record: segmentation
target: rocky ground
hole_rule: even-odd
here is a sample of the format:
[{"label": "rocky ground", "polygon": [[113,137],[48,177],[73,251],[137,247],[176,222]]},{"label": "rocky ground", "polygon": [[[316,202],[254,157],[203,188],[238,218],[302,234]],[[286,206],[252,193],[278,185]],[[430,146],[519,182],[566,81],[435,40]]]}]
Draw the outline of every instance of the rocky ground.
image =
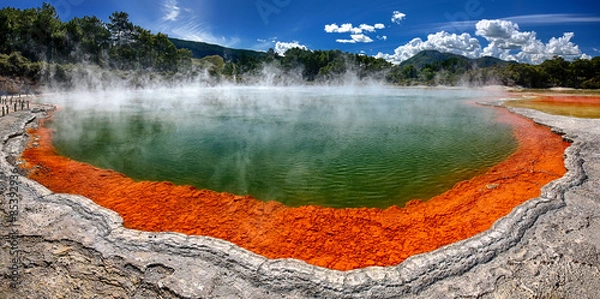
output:
[{"label": "rocky ground", "polygon": [[119,216],[80,196],[56,194],[24,176],[15,166],[28,138],[25,133],[28,126],[35,126],[35,119],[43,116],[44,105],[30,111],[17,112],[0,118],[1,155],[0,160],[0,236],[0,298],[598,298],[600,294],[600,120],[580,119],[549,115],[531,110],[515,109],[516,112],[552,128],[574,142],[565,152],[566,176],[543,187],[541,197],[530,200],[496,223],[493,228],[472,238],[439,249],[433,252],[412,257],[396,267],[374,267],[344,272],[320,268],[295,260],[269,260],[222,240],[171,233],[151,233],[125,229]]},{"label": "rocky ground", "polygon": [[38,91],[42,87],[38,84],[37,84],[28,78],[15,78],[0,76],[0,94],[6,93],[11,94],[32,94]]}]

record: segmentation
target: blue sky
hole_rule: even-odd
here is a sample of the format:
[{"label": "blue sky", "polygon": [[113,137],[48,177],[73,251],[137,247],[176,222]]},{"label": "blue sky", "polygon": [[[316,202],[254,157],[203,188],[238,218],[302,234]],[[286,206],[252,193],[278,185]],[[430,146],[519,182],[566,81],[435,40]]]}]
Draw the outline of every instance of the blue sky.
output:
[{"label": "blue sky", "polygon": [[[110,14],[115,11],[129,12],[131,22],[154,32],[163,32],[173,37],[213,43],[231,47],[264,50],[274,48],[281,52],[292,46],[302,46],[311,49],[334,49],[377,56],[398,63],[425,49],[435,49],[471,57],[492,56],[508,60],[537,63],[556,55],[570,58],[600,56],[600,2],[595,0],[556,1],[540,0],[527,1],[517,0],[406,1],[402,0],[366,1],[362,0],[326,1],[294,0],[127,0],[46,0],[55,7],[64,21],[76,16],[95,15],[107,22]],[[23,0],[0,0],[1,5],[21,8],[40,7],[43,1]]]}]

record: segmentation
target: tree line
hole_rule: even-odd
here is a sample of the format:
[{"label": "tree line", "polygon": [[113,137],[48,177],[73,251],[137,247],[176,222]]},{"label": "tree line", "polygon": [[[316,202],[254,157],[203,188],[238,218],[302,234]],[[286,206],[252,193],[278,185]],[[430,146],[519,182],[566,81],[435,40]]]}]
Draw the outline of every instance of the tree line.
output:
[{"label": "tree line", "polygon": [[585,59],[576,59],[573,61],[567,61],[561,57],[555,57],[554,59],[548,60],[539,65],[517,64],[508,66],[502,73],[502,83],[509,86],[516,85],[531,88],[565,87],[583,89],[600,89],[600,57],[598,56],[589,60]]},{"label": "tree line", "polygon": [[298,48],[291,48],[282,55],[277,54],[273,49],[269,49],[263,57],[242,55],[238,61],[224,61],[221,67],[213,71],[214,75],[226,78],[251,78],[257,76],[264,75],[265,66],[269,66],[266,70],[284,77],[293,77],[305,82],[330,82],[344,79],[349,74],[358,79],[384,79],[385,75],[393,65],[387,61],[370,56],[349,53],[338,50],[309,50]]},{"label": "tree line", "polygon": [[106,23],[94,16],[76,17],[67,22],[60,21],[55,8],[45,2],[42,7],[21,10],[9,7],[0,10],[0,65],[0,71],[5,75],[10,74],[18,76],[39,76],[44,63],[62,64],[81,63],[93,64],[100,67],[120,70],[149,69],[159,72],[174,72],[191,65],[191,54],[188,50],[178,49],[171,43],[166,35],[161,33],[155,34],[131,23],[126,12],[115,12],[110,17],[110,22]]},{"label": "tree line", "polygon": [[383,59],[359,54],[344,53],[338,50],[312,50],[293,48],[280,57],[270,49],[269,54],[263,58],[255,57],[243,57],[236,63],[230,61],[225,63],[223,67],[215,73],[229,77],[236,75],[241,76],[257,73],[265,63],[273,64],[286,74],[299,70],[304,81],[331,81],[341,77],[350,72],[360,79],[368,78],[387,82],[392,84],[405,85],[484,85],[493,84],[531,88],[567,87],[581,89],[600,89],[600,56],[589,59],[577,59],[569,61],[557,56],[538,65],[505,62],[489,57],[480,58],[476,60],[449,54],[435,61],[421,65],[409,63],[394,65]]},{"label": "tree line", "polygon": [[[8,7],[0,10],[0,75],[27,78],[34,81],[67,81],[75,75],[82,74],[81,66],[92,67],[111,73],[127,72],[155,76],[193,80],[199,78],[212,82],[230,81],[237,82],[250,82],[255,78],[272,77],[277,82],[288,82],[290,78],[303,82],[338,82],[351,77],[358,80],[375,80],[401,85],[456,85],[467,84],[476,85],[499,84],[532,88],[565,87],[596,89],[600,88],[600,57],[570,61],[557,57],[538,65],[499,62],[494,58],[486,57],[475,60],[456,55],[437,53],[425,63],[410,60],[398,66],[382,59],[360,54],[346,53],[339,50],[312,50],[293,48],[280,55],[272,49],[260,55],[251,55],[242,51],[236,52],[235,59],[228,59],[227,54],[193,58],[192,51],[185,48],[177,48],[166,34],[159,33],[155,34],[130,22],[128,14],[124,12],[114,12],[106,23],[94,16],[76,17],[66,22],[61,21],[52,5],[45,3],[41,7],[22,10]],[[131,84],[142,84],[134,77]]]}]

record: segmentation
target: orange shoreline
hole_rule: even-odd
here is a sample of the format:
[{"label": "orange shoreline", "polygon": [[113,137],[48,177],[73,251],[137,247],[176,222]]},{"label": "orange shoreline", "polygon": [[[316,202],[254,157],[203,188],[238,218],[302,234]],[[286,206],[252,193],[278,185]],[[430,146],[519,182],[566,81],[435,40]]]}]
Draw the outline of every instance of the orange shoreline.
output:
[{"label": "orange shoreline", "polygon": [[450,190],[425,202],[411,201],[403,208],[394,206],[384,210],[373,208],[351,208],[339,209],[310,206],[291,208],[277,202],[265,202],[249,197],[198,189],[190,186],[177,186],[168,182],[135,181],[117,172],[98,168],[60,156],[56,152],[52,144],[52,131],[41,124],[38,129],[27,131],[30,136],[40,136],[37,146],[29,146],[22,155],[30,177],[57,193],[79,194],[91,199],[101,206],[115,211],[122,217],[126,228],[157,232],[172,231],[192,235],[209,236],[226,240],[268,258],[296,258],[311,264],[338,270],[348,270],[372,266],[387,266],[399,264],[411,255],[427,252],[485,231],[498,219],[508,214],[515,206],[540,195],[540,187],[564,175],[563,153],[569,144],[549,129],[535,124],[530,120],[512,114],[505,109],[498,109],[499,120],[512,123],[518,144],[517,151],[484,174],[457,184]]}]

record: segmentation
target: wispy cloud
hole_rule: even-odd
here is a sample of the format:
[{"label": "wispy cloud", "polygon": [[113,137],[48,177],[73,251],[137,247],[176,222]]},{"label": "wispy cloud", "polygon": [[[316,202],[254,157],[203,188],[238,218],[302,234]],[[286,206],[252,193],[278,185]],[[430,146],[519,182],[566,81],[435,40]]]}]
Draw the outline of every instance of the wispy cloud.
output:
[{"label": "wispy cloud", "polygon": [[169,26],[164,28],[164,31],[168,33],[171,36],[191,41],[205,42],[209,43],[223,45],[221,46],[231,47],[235,46],[239,44],[240,40],[239,38],[235,38],[218,37],[212,34],[207,28],[207,27],[197,21],[195,17],[192,17],[189,21],[185,22],[177,22],[176,26]]},{"label": "wispy cloud", "polygon": [[180,14],[181,10],[178,4],[177,0],[166,0],[163,4],[162,10],[164,14],[162,18],[163,21],[170,21],[174,22],[177,21],[178,17]]},{"label": "wispy cloud", "polygon": [[585,23],[600,23],[600,17],[582,15],[578,14],[533,14],[531,15],[525,15],[509,17],[502,19],[518,23],[521,25],[547,25],[562,24]]},{"label": "wispy cloud", "polygon": [[[510,21],[522,25],[532,25],[543,26],[582,23],[600,23],[600,17],[590,16],[578,14],[532,14],[530,15],[523,15],[500,18],[500,20]],[[438,31],[442,30],[449,31],[465,31],[475,26],[480,20],[471,20],[459,21],[444,23],[436,23],[426,30],[433,31]]]},{"label": "wispy cloud", "polygon": [[240,43],[240,38],[228,38],[215,36],[211,31],[210,26],[201,21],[196,13],[193,9],[180,6],[177,0],[164,0],[161,9],[163,15],[156,27],[161,31],[172,37],[179,38],[186,40],[204,42],[231,47],[235,46]]}]

